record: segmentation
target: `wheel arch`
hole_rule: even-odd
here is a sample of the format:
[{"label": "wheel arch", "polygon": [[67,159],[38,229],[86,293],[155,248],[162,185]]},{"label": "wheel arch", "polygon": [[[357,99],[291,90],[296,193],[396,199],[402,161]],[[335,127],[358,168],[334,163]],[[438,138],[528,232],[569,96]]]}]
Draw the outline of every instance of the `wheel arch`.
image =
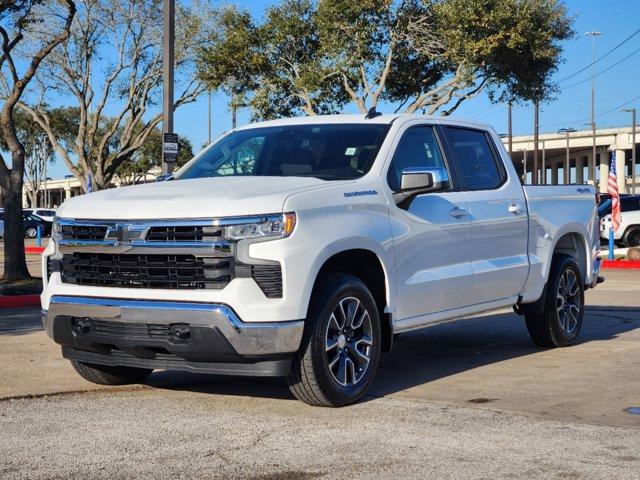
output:
[{"label": "wheel arch", "polygon": [[559,253],[562,253],[568,255],[574,259],[579,267],[583,282],[586,282],[589,269],[589,258],[588,253],[589,249],[587,240],[584,235],[576,231],[568,231],[558,238],[551,253],[551,257],[547,271],[547,278],[553,261],[553,256]]},{"label": "wheel arch", "polygon": [[325,257],[316,269],[311,295],[315,292],[321,278],[332,273],[343,273],[352,275],[362,280],[369,289],[376,302],[381,323],[383,351],[391,351],[393,334],[392,317],[389,306],[391,302],[391,284],[387,267],[380,254],[368,248],[353,247],[335,251]]}]

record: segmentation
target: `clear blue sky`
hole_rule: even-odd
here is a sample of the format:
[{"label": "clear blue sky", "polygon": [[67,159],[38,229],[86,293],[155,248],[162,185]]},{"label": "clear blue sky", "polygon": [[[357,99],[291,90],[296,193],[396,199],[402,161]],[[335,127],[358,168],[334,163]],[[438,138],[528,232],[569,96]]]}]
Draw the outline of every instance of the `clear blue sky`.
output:
[{"label": "clear blue sky", "polygon": [[[591,40],[583,34],[591,30],[599,30],[604,34],[597,39],[596,56],[608,51],[640,27],[640,0],[566,0],[570,13],[575,19],[576,37],[565,44],[564,61],[556,75],[557,80],[563,78],[590,64],[591,60]],[[598,64],[596,70],[601,72],[632,53],[628,59],[596,77],[596,110],[598,126],[627,125],[630,121],[630,113],[621,113],[617,107],[636,98],[624,108],[640,107],[640,33]],[[542,106],[540,120],[540,132],[551,132],[565,126],[586,130],[590,114],[590,68],[580,74],[560,84],[561,90],[556,101]],[[207,139],[207,99],[206,94],[196,103],[182,107],[175,113],[175,129],[179,134],[188,136],[197,150]],[[502,105],[492,105],[485,96],[480,96],[467,102],[456,111],[455,116],[491,123],[500,132],[506,132],[506,107]],[[230,128],[231,122],[226,106],[227,100],[222,94],[213,94],[213,139]],[[530,106],[514,107],[514,134],[532,133],[533,110]],[[266,0],[237,0],[229,2],[249,9],[259,19],[266,7],[278,2]],[[55,178],[68,173],[62,162],[58,162],[49,175]],[[239,112],[239,124],[248,123],[248,112]],[[583,80],[588,80],[578,85],[571,86]],[[379,109],[385,111],[384,105]]]}]

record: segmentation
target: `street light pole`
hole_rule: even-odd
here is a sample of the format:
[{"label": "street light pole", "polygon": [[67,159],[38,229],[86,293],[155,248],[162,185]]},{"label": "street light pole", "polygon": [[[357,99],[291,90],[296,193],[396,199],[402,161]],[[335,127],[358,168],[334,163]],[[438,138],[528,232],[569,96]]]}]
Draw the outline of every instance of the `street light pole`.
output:
[{"label": "street light pole", "polygon": [[[163,123],[163,133],[173,134],[174,89],[174,51],[175,29],[175,0],[163,0]],[[162,172],[163,175],[172,173],[174,164],[166,162],[163,151]]]},{"label": "street light pole", "polygon": [[596,134],[595,111],[595,41],[598,36],[602,35],[602,32],[593,30],[585,33],[585,35],[592,38],[592,64],[591,99],[591,114],[592,140],[592,162],[590,175],[597,190],[596,181]]},{"label": "street light pole", "polygon": [[632,162],[631,166],[632,176],[632,194],[636,194],[636,187],[635,189],[636,181],[636,108],[635,108],[621,110],[627,112],[631,112],[632,114]]},{"label": "street light pole", "polygon": [[512,105],[510,101],[508,104],[508,148],[509,154],[512,159],[513,156],[513,143],[512,120]]},{"label": "street light pole", "polygon": [[563,170],[563,182],[565,185],[570,183],[570,140],[569,135],[577,130],[570,128],[563,128],[558,130],[558,133],[566,133],[566,153],[564,165]]},{"label": "street light pole", "polygon": [[539,102],[536,100],[534,108],[534,144],[533,159],[532,182],[533,185],[537,185],[538,183],[539,162],[538,157],[539,150],[538,146],[539,142]]}]

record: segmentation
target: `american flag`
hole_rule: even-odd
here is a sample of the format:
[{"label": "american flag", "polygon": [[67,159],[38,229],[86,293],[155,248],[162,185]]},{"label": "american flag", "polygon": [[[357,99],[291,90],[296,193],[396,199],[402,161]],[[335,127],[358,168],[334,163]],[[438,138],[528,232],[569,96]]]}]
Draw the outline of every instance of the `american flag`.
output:
[{"label": "american flag", "polygon": [[612,152],[610,163],[607,192],[610,194],[612,203],[611,223],[611,227],[614,232],[619,228],[621,221],[620,199],[618,189],[616,165],[616,156],[615,152]]}]

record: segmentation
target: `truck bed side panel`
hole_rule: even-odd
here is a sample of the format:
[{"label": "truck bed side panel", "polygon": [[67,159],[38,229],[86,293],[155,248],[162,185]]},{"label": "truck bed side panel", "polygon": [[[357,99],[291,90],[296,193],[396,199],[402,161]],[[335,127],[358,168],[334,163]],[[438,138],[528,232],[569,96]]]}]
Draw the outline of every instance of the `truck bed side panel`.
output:
[{"label": "truck bed side panel", "polygon": [[529,241],[528,250],[530,258],[530,269],[528,278],[522,293],[522,303],[528,303],[537,300],[541,295],[549,274],[553,253],[560,239],[566,234],[575,234],[580,265],[583,270],[585,284],[591,284],[597,274],[597,261],[600,250],[598,235],[598,220],[594,189],[590,186],[580,185],[568,185],[566,186],[525,186],[524,190],[529,212]]}]

